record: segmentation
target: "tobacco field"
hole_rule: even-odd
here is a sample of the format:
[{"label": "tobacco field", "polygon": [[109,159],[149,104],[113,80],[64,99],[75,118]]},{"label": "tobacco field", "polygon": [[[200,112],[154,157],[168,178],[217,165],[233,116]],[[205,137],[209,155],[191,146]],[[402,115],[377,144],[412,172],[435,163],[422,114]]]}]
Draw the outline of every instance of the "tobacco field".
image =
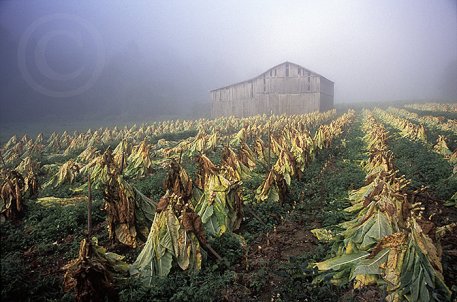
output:
[{"label": "tobacco field", "polygon": [[10,138],[1,145],[0,179],[1,301],[157,301],[455,301],[457,297],[457,104],[418,103],[402,106],[292,115],[165,121],[127,127],[103,128],[71,133],[52,133]]}]

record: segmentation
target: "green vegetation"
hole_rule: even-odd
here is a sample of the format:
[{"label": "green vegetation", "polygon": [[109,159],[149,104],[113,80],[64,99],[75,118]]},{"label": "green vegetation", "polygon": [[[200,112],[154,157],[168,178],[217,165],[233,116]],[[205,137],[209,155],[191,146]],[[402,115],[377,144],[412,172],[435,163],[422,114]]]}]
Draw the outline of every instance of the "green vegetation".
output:
[{"label": "green vegetation", "polygon": [[[1,148],[1,238],[1,301],[88,301],[89,296],[96,300],[145,301],[355,301],[392,299],[396,301],[444,301],[455,298],[457,282],[452,256],[457,246],[454,236],[457,220],[457,209],[453,203],[457,189],[453,144],[435,146],[427,134],[428,128],[415,120],[411,123],[393,110],[376,109],[372,113],[352,110],[338,115],[333,111],[297,116],[278,116],[189,121],[170,121],[120,128],[105,128],[78,133],[12,137]],[[89,194],[91,203],[91,227],[87,226]]]}]

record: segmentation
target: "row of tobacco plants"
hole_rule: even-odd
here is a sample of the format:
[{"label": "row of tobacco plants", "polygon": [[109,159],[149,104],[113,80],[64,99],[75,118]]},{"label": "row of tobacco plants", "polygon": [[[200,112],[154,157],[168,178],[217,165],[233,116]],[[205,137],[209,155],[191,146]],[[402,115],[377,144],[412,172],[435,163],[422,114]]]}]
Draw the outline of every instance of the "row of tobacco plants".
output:
[{"label": "row of tobacco plants", "polygon": [[[349,200],[352,205],[344,211],[352,214],[354,218],[337,226],[340,231],[331,231],[327,229],[316,229],[312,231],[319,240],[334,242],[330,258],[315,264],[321,273],[316,279],[317,283],[329,280],[335,284],[344,284],[351,281],[355,289],[377,284],[386,294],[385,301],[451,301],[451,292],[444,282],[442,265],[440,257],[439,233],[431,225],[427,218],[423,216],[424,208],[417,197],[426,188],[412,189],[409,180],[399,174],[395,167],[394,157],[387,143],[389,134],[382,124],[376,120],[371,112],[365,111],[364,116],[365,139],[369,152],[369,159],[365,165],[366,175],[364,186],[349,193]],[[412,133],[421,140],[422,136],[420,128],[413,131],[406,123],[407,133]],[[392,124],[398,121],[392,118]]]},{"label": "row of tobacco plants", "polygon": [[[399,110],[391,108],[387,111],[379,109],[375,109],[375,113],[386,123],[400,131],[401,135],[410,139],[413,140],[419,141],[425,144],[429,144],[433,150],[447,159],[453,164],[457,164],[457,147],[453,152],[448,146],[447,141],[451,141],[454,146],[457,133],[457,124],[449,122],[445,124],[438,123],[436,124],[431,124],[424,121],[422,117],[417,117],[404,110]],[[439,124],[439,130],[449,132],[448,138],[444,135],[438,135],[435,142],[431,137],[435,131],[430,131]],[[426,128],[423,124],[428,124],[430,128]],[[416,121],[411,123],[410,119]]]},{"label": "row of tobacco plants", "polygon": [[[388,112],[380,109],[375,109],[374,112],[381,120],[401,132],[400,135],[412,141],[418,142],[425,146],[428,149],[440,155],[454,167],[454,171],[451,178],[457,177],[457,147],[452,151],[448,146],[447,141],[451,141],[452,145],[457,144],[455,138],[457,137],[456,126],[454,122],[448,122],[447,125],[451,131],[446,131],[451,134],[447,136],[438,134],[436,131],[432,131],[432,127],[427,129],[421,121],[421,118],[414,119],[420,123],[411,122],[408,118],[402,117],[404,115],[412,119],[411,115],[401,111],[390,109]],[[457,191],[454,194],[446,204],[448,205],[457,207]],[[429,138],[433,135],[436,138],[436,142]]]},{"label": "row of tobacco plants", "polygon": [[429,112],[450,112],[457,113],[457,106],[454,104],[448,103],[450,104],[436,103],[425,103],[421,104],[409,104],[405,105],[406,108]]},{"label": "row of tobacco plants", "polygon": [[441,132],[446,133],[446,135],[450,136],[449,139],[453,138],[454,140],[457,133],[457,120],[453,119],[449,119],[442,116],[420,115],[416,113],[403,109],[399,108],[389,107],[387,110],[391,113],[398,115],[402,117],[413,121],[420,124],[424,124],[427,128],[435,130]]}]

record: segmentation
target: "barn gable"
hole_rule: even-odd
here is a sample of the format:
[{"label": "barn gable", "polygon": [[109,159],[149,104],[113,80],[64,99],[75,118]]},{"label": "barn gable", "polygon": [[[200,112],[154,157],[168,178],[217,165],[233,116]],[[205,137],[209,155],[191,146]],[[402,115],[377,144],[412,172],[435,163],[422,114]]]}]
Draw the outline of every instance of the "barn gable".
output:
[{"label": "barn gable", "polygon": [[259,114],[291,114],[306,113],[316,111],[324,111],[333,108],[333,82],[318,74],[297,64],[289,62],[285,62],[271,68],[254,78],[210,91],[212,103],[212,117],[233,115],[241,117]]}]

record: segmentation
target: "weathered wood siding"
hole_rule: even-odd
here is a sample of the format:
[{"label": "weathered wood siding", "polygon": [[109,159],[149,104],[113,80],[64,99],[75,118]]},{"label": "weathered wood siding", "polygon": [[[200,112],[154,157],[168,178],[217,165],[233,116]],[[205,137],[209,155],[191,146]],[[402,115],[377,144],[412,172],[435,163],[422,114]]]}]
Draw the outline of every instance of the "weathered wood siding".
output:
[{"label": "weathered wood siding", "polygon": [[320,111],[326,111],[332,109],[334,106],[334,83],[323,77],[320,77]]},{"label": "weathered wood siding", "polygon": [[286,62],[270,69],[256,78],[247,81],[211,91],[212,106],[212,117],[232,115],[242,117],[259,114],[284,114],[293,114],[306,113],[316,111],[324,111],[333,108],[333,82],[298,65]]}]

